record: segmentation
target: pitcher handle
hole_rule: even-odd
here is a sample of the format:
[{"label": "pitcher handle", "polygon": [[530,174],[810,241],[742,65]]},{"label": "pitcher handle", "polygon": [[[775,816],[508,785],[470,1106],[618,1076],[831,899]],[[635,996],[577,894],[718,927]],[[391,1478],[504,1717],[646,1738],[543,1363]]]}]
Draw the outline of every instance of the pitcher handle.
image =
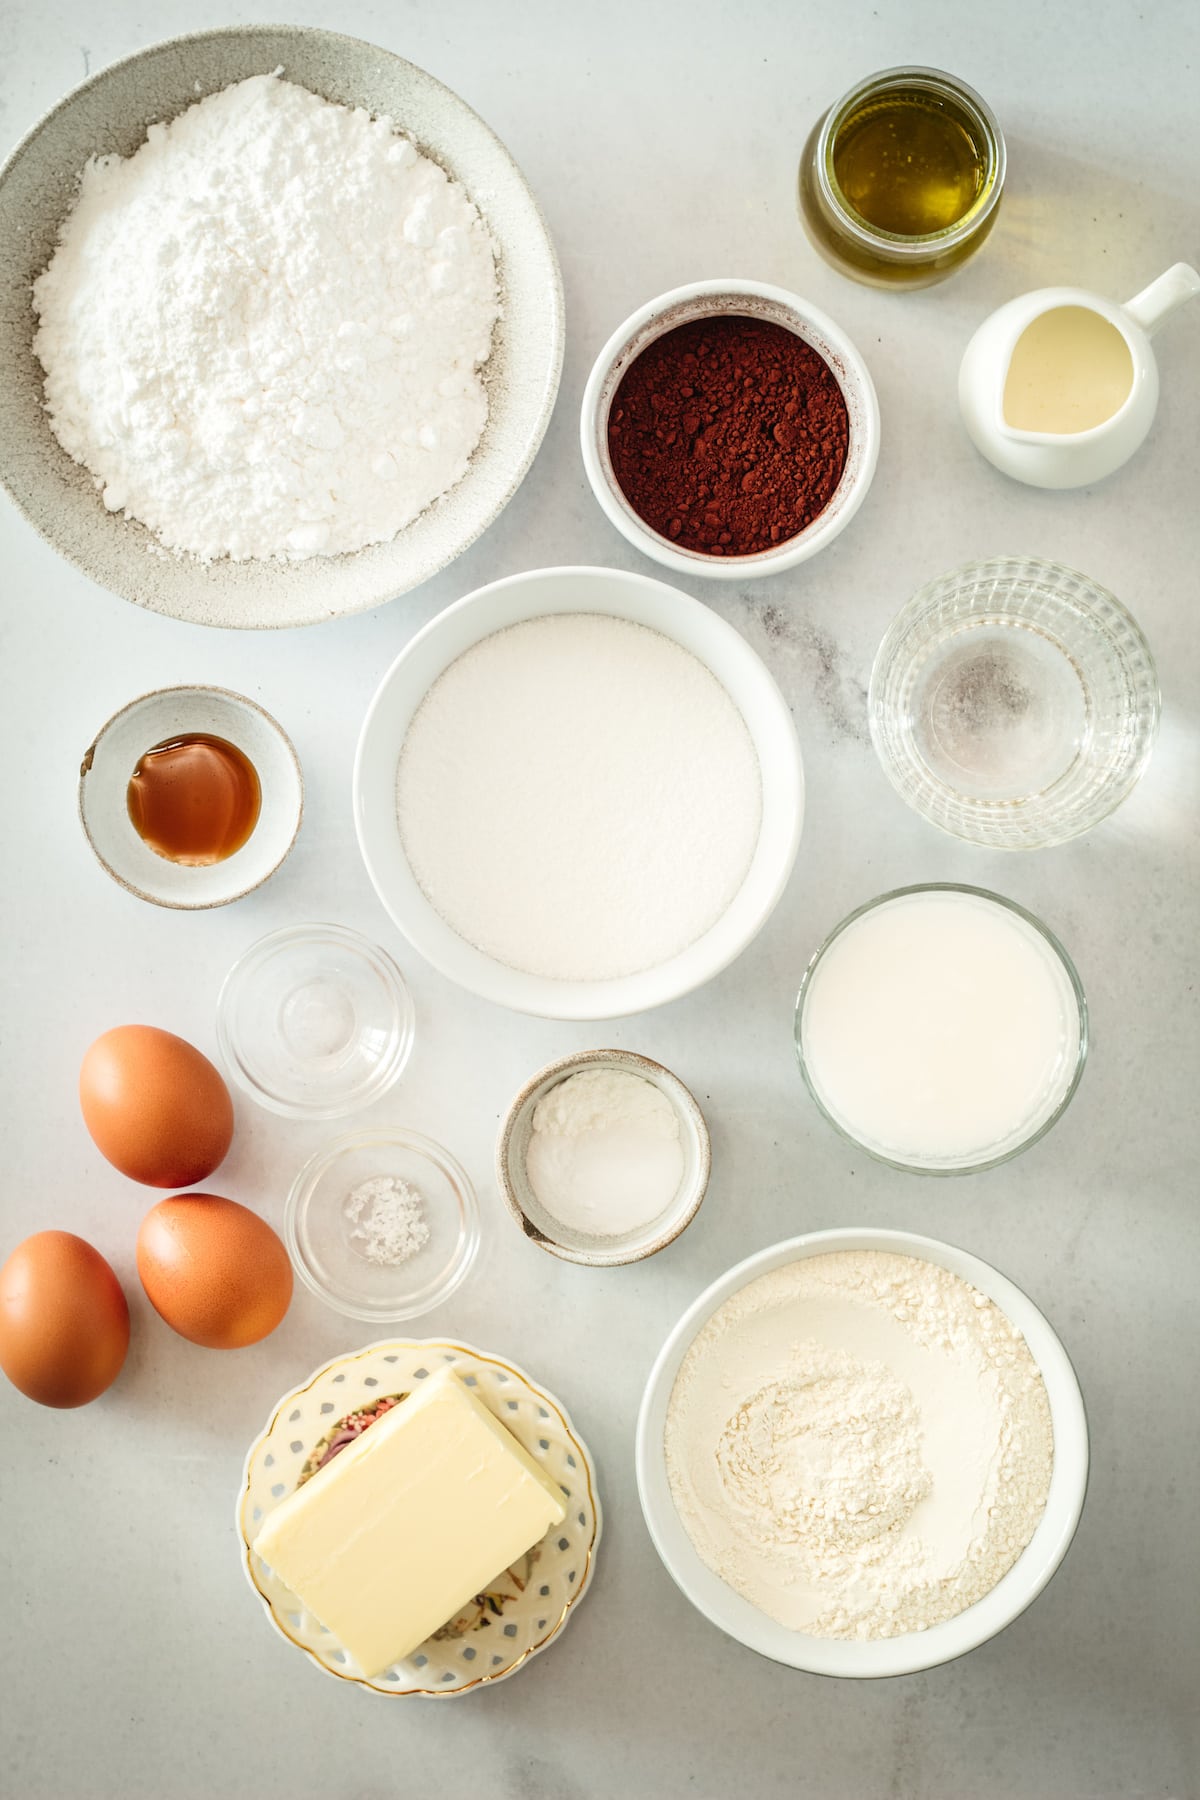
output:
[{"label": "pitcher handle", "polygon": [[1200,273],[1188,264],[1181,262],[1174,265],[1126,303],[1123,308],[1149,337],[1180,306],[1200,294]]}]

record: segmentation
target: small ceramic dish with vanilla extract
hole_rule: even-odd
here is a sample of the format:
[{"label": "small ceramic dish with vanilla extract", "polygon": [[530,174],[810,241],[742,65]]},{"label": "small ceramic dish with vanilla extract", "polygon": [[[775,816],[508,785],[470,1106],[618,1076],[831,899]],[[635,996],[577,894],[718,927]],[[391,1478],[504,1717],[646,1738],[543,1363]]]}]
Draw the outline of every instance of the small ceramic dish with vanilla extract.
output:
[{"label": "small ceramic dish with vanilla extract", "polygon": [[154,904],[178,910],[199,910],[227,904],[257,889],[281,866],[296,840],[303,814],[303,776],[295,749],[280,724],[255,701],[222,687],[183,686],[151,691],[126,704],[106,722],[82,756],[78,792],[79,816],[89,843],[103,869],[129,893]]},{"label": "small ceramic dish with vanilla extract", "polygon": [[[682,574],[722,580],[743,580],[791,569],[824,549],[846,528],[865,500],[877,465],[880,435],[879,407],[871,376],[855,345],[832,319],[797,295],[773,285],[738,279],[713,279],[675,288],[646,303],[620,325],[599,353],[586,386],[581,413],[581,451],[589,483],[602,510],[630,544],[654,560]],[[662,531],[646,518],[623,487],[615,466],[610,428],[622,382],[641,356],[669,333],[699,322],[741,319],[784,329],[817,354],[835,381],[847,413],[845,457],[825,504],[798,529],[781,516],[781,539],[770,547],[739,554],[736,544],[691,548],[686,520],[664,518]],[[769,436],[785,429],[785,420],[772,421],[771,406],[765,402],[754,424],[767,452],[775,450]],[[702,424],[692,454],[702,451],[710,429]],[[742,479],[753,481],[752,469]]]}]

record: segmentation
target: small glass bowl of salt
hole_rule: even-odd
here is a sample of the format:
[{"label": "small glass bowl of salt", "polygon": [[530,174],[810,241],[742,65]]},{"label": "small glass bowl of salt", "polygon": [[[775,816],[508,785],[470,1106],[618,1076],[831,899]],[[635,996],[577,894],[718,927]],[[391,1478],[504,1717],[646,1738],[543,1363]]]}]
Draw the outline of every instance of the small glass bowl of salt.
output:
[{"label": "small glass bowl of salt", "polygon": [[430,1138],[399,1128],[363,1129],[338,1138],[304,1164],[291,1188],[284,1213],[284,1237],[297,1275],[308,1290],[344,1316],[371,1321],[398,1321],[418,1317],[447,1299],[464,1281],[479,1248],[479,1210],[471,1180],[453,1156]]}]

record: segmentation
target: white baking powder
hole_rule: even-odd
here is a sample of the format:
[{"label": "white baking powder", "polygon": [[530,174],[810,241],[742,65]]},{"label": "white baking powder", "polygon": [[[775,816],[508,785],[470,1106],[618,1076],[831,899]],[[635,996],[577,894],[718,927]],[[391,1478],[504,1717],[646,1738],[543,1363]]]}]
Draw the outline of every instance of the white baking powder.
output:
[{"label": "white baking powder", "polygon": [[648,1080],[617,1067],[602,1066],[578,1071],[549,1090],[536,1104],[526,1156],[526,1173],[536,1199],[554,1220],[575,1231],[598,1237],[620,1237],[650,1224],[664,1212],[678,1192],[685,1168],[677,1113],[668,1098]]},{"label": "white baking powder", "polygon": [[668,1474],[675,1505],[700,1558],[738,1592],[784,1626],[819,1637],[872,1640],[924,1629],[958,1614],[993,1589],[1029,1542],[1045,1507],[1054,1453],[1049,1408],[1042,1378],[1020,1333],[994,1303],[946,1269],[914,1258],[856,1250],[803,1259],[760,1277],[725,1302],[690,1345],[671,1396],[666,1429]]},{"label": "white baking powder", "polygon": [[493,248],[467,194],[385,119],[333,105],[274,75],[232,85],[151,131],[133,157],[89,160],[51,263],[34,285],[35,351],[46,372],[45,396],[52,429],[69,454],[93,473],[108,508],[141,520],[167,547],[205,558],[299,558],[350,551],[391,538],[461,477],[486,422],[487,397],[480,375],[498,310]]},{"label": "white baking powder", "polygon": [[697,658],[655,630],[607,615],[569,613],[532,618],[487,637],[460,656],[434,683],[412,719],[398,762],[397,803],[401,841],[415,877],[433,907],[459,935],[509,967],[552,979],[591,981],[620,977],[660,965],[687,948],[723,916],[747,874],[760,831],[761,785],[757,757],[744,721],[721,684]]},{"label": "white baking powder", "polygon": [[402,1264],[418,1253],[429,1241],[430,1233],[420,1192],[397,1176],[385,1175],[366,1179],[349,1192],[343,1208],[353,1227],[349,1236],[369,1262],[389,1266]]}]

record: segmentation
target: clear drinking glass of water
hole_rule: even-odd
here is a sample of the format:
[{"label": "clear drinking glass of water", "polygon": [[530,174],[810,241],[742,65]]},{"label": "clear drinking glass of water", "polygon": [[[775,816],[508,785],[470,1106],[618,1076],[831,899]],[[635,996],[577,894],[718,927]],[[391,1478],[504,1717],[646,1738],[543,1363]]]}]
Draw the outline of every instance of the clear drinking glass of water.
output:
[{"label": "clear drinking glass of water", "polygon": [[1032,849],[1059,843],[1086,831],[1110,814],[1131,791],[1147,765],[1157,729],[1161,698],[1152,654],[1138,623],[1114,596],[1084,575],[1048,561],[1005,557],[966,565],[924,586],[902,609],[885,635],[873,665],[869,696],[870,730],[882,767],[901,796],[930,821],[957,837],[994,848]]}]

